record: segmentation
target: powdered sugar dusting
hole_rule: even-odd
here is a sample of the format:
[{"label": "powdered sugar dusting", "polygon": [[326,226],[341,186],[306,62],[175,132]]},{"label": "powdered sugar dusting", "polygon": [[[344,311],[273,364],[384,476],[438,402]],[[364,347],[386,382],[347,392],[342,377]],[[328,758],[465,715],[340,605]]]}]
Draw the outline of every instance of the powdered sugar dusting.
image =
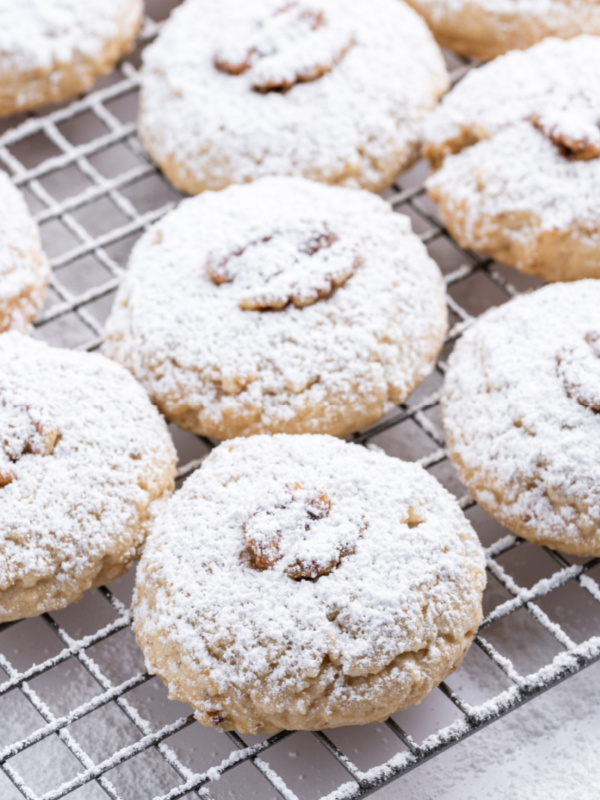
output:
[{"label": "powdered sugar dusting", "polygon": [[177,415],[183,406],[191,413],[181,424],[219,436],[282,429],[302,418],[305,431],[338,430],[344,408],[351,419],[381,416],[427,374],[442,342],[446,315],[441,275],[404,217],[394,213],[380,198],[361,192],[323,186],[298,179],[268,178],[246,187],[237,187],[185,201],[144,237],[136,248],[107,327],[106,353],[126,365],[167,413]]},{"label": "powdered sugar dusting", "polygon": [[53,417],[42,404],[36,405],[30,403],[27,393],[18,384],[11,385],[10,377],[4,380],[0,397],[0,429],[2,433],[0,444],[0,487],[15,479],[16,475],[10,466],[26,454],[51,455],[60,434]]},{"label": "powdered sugar dusting", "polygon": [[[0,590],[7,590],[18,584],[28,588],[43,580],[52,579],[68,593],[70,585],[90,576],[88,586],[102,563],[116,548],[124,550],[123,559],[131,558],[142,541],[151,498],[164,494],[173,474],[174,452],[165,427],[141,390],[125,371],[101,357],[53,349],[13,333],[0,336],[0,369],[4,379],[0,394],[0,470],[9,467],[13,477],[0,488]],[[0,595],[0,616],[5,613]]]},{"label": "powdered sugar dusting", "polygon": [[301,175],[326,182],[374,188],[390,184],[398,172],[416,158],[423,120],[448,84],[443,60],[423,22],[412,10],[396,0],[329,0],[287,3],[283,0],[252,0],[241,5],[237,0],[189,0],[171,16],[157,42],[145,52],[139,133],[152,154],[178,184],[194,193],[206,188],[214,189],[272,174]]},{"label": "powdered sugar dusting", "polygon": [[600,470],[599,466],[600,416],[595,410],[600,361],[592,347],[590,332],[597,332],[600,286],[596,281],[582,281],[571,284],[556,284],[488,312],[464,334],[450,360],[443,397],[445,425],[455,463],[474,497],[492,514],[520,534],[570,552],[592,555],[600,552],[598,525],[600,518]]}]

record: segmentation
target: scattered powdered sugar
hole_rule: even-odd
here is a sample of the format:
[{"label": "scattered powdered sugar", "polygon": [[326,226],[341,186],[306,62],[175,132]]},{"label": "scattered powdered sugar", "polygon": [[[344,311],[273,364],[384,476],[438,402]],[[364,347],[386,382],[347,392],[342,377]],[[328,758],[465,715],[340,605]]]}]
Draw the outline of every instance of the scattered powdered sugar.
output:
[{"label": "scattered powdered sugar", "polygon": [[600,517],[600,363],[596,344],[600,335],[600,283],[593,280],[550,286],[486,313],[463,335],[450,359],[443,399],[444,421],[453,457],[472,494],[492,514],[523,534],[571,552],[592,554],[599,551],[598,528]]},{"label": "scattered powdered sugar", "polygon": [[[202,698],[198,690],[194,701],[204,713],[216,713],[220,695],[233,691],[246,692],[255,702],[263,691],[276,714],[287,691],[306,714],[311,700],[310,684],[332,685],[333,704],[353,687],[361,692],[359,678],[379,673],[400,655],[435,648],[445,636],[459,642],[477,623],[481,593],[485,582],[483,553],[475,535],[453,498],[421,468],[326,436],[275,436],[233,440],[218,447],[176,495],[158,519],[145,548],[138,574],[135,626],[148,642],[170,641],[187,667],[192,663],[200,681],[212,687]],[[157,669],[149,647],[144,648],[150,669]],[[253,523],[258,517],[264,538],[260,541]]]},{"label": "scattered powdered sugar", "polygon": [[283,0],[187,0],[169,19],[156,43],[145,51],[142,78],[140,135],[154,157],[171,171],[174,181],[191,192],[213,189],[271,174],[301,175],[326,182],[375,188],[391,183],[398,171],[416,158],[423,120],[447,86],[447,76],[441,55],[421,18],[398,0],[327,0],[287,3]]},{"label": "scattered powdered sugar", "polygon": [[127,0],[34,0],[0,0],[0,70],[3,74],[40,69],[48,69],[59,63],[69,63],[77,54],[91,59],[99,57],[109,41],[119,37],[122,31],[130,29],[139,15],[138,3]]},{"label": "scattered powdered sugar", "polygon": [[384,800],[396,800],[400,789],[403,800],[431,800],[442,797],[446,800],[475,800],[503,797],[519,800],[541,800],[578,797],[582,800],[597,800],[597,786],[594,769],[597,762],[597,731],[600,718],[600,665],[596,664],[563,684],[461,743],[400,779],[400,783],[382,789],[375,796]]},{"label": "scattered powdered sugar", "polygon": [[[9,316],[15,328],[24,328],[33,314],[38,301],[38,297],[33,301],[34,310],[24,297],[30,292],[39,295],[49,279],[49,266],[42,252],[37,227],[28,210],[24,199],[4,172],[0,172],[0,328],[2,328],[4,315]],[[23,297],[23,304],[15,305],[15,298]]]},{"label": "scattered powdered sugar", "polygon": [[405,397],[429,371],[443,339],[446,316],[443,285],[439,271],[405,218],[374,195],[288,178],[267,178],[252,184],[207,194],[185,201],[144,236],[135,250],[107,327],[106,353],[127,366],[169,416],[187,408],[189,415],[181,424],[219,436],[284,427],[304,418],[305,429],[318,431],[338,425],[344,410],[349,414],[344,424],[376,418]]},{"label": "scattered powdered sugar", "polygon": [[165,426],[141,389],[124,370],[102,357],[51,348],[13,333],[0,336],[0,371],[4,377],[0,391],[0,472],[4,477],[0,490],[0,590],[19,585],[30,587],[43,580],[52,578],[65,594],[88,576],[90,583],[102,563],[116,549],[125,551],[123,557],[131,557],[143,538],[151,500],[168,491],[174,470],[174,451]]},{"label": "scattered powdered sugar", "polygon": [[269,16],[250,19],[242,17],[240,21],[234,20],[230,29],[225,32],[222,45],[216,49],[214,62],[217,68],[230,74],[250,73],[252,88],[261,91],[290,88],[299,82],[317,79],[334,67],[355,42],[351,29],[346,28],[344,18],[336,16],[334,11],[332,21],[319,5],[301,2],[292,2],[277,8]]}]

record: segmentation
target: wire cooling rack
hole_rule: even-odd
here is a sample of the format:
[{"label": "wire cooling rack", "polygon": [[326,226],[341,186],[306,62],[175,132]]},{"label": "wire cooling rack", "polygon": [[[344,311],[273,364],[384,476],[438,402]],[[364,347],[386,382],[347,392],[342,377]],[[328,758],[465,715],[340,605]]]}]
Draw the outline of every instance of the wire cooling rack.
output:
[{"label": "wire cooling rack", "polygon": [[[483,625],[462,667],[418,706],[394,715],[383,724],[311,733],[283,733],[263,739],[205,729],[193,720],[188,707],[168,700],[160,680],[148,675],[130,629],[131,573],[63,611],[0,626],[0,795],[1,799],[57,800],[61,798],[129,800],[192,798],[261,798],[349,800],[370,794],[600,658],[600,559],[582,560],[528,544],[491,521],[465,493],[447,457],[438,416],[438,395],[449,351],[462,330],[481,312],[537,285],[537,281],[459,249],[447,235],[422,189],[425,166],[419,163],[385,195],[395,208],[408,216],[446,275],[451,332],[435,372],[407,402],[374,427],[352,438],[368,446],[378,445],[391,455],[418,461],[455,493],[486,547],[489,576]],[[0,129],[0,162],[25,194],[38,221],[54,269],[48,299],[36,325],[35,335],[57,345],[93,350],[101,344],[103,324],[130,251],[140,234],[180,199],[145,156],[136,137],[138,51],[85,97],[43,115],[8,120]],[[180,481],[196,468],[215,443],[171,428],[180,456]],[[173,3],[151,0],[139,48],[155,35]],[[449,56],[454,81],[471,67]]]}]

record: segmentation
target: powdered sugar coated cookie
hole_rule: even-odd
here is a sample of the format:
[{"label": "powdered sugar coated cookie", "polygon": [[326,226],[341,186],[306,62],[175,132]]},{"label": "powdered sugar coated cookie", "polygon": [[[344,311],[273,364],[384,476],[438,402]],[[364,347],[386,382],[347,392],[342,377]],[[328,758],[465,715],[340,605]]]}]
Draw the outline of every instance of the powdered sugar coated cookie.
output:
[{"label": "powdered sugar coated cookie", "polygon": [[462,479],[480,505],[512,531],[534,542],[583,556],[600,555],[600,282],[591,280],[549,286],[486,313],[463,335],[450,359],[443,395],[443,418],[450,455]]},{"label": "powdered sugar coated cookie", "polygon": [[0,622],[36,615],[78,600],[86,589],[112,580],[124,572],[140,551],[153,513],[173,489],[175,456],[167,428],[143,391],[125,370],[100,356],[52,348],[12,332],[0,335],[0,520]]},{"label": "powdered sugar coated cookie", "polygon": [[220,438],[264,432],[345,434],[372,423],[405,398],[430,371],[443,341],[446,325],[445,292],[439,271],[404,216],[395,214],[383,200],[368,193],[333,187],[293,178],[270,178],[187,200],[150,230],[137,244],[106,329],[105,352],[126,366],[141,381],[164,414],[186,429]]},{"label": "powdered sugar coated cookie", "polygon": [[31,0],[0,0],[0,115],[4,116],[35,108],[46,103],[63,100],[89,89],[97,78],[111,70],[118,59],[132,48],[142,19],[143,0]]},{"label": "powdered sugar coated cookie", "polygon": [[481,598],[486,579],[483,552],[472,529],[453,497],[420,467],[325,436],[276,436],[253,437],[221,444],[175,496],[153,527],[138,570],[134,611],[134,629],[150,670],[164,678],[172,697],[191,704],[200,723],[247,733],[273,732],[280,729],[313,729],[383,720],[393,712],[419,701],[461,662],[481,620]]},{"label": "powdered sugar coated cookie", "polygon": [[425,153],[436,166],[443,165],[426,183],[430,196],[439,203],[442,218],[460,245],[486,254],[524,271],[552,280],[567,280],[600,276],[600,44],[600,38],[585,36],[565,41],[550,39],[524,52],[513,52],[471,73],[445,99],[429,123]]},{"label": "powdered sugar coated cookie", "polygon": [[381,190],[418,156],[422,123],[448,85],[443,59],[422,20],[399,0],[248,0],[188,0],[172,14],[155,44],[144,53],[139,133],[148,151],[175,186],[192,194],[270,175],[295,175],[334,184]]}]

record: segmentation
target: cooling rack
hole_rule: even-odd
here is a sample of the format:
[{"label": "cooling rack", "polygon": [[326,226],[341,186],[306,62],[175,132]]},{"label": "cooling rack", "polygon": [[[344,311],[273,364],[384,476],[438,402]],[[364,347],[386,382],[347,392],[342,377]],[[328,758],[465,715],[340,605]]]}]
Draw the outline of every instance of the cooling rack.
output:
[{"label": "cooling rack", "polygon": [[[538,285],[537,281],[459,249],[450,239],[423,191],[424,165],[419,163],[385,195],[397,211],[406,213],[445,275],[451,331],[435,372],[410,399],[375,426],[352,437],[355,441],[422,464],[456,495],[486,547],[489,582],[485,597],[485,620],[463,666],[419,705],[376,725],[311,733],[285,732],[269,737],[250,737],[204,729],[190,716],[188,707],[168,700],[160,680],[147,674],[130,629],[131,573],[107,587],[88,593],[78,605],[38,618],[0,626],[0,797],[7,800],[24,797],[30,800],[133,800],[191,798],[350,800],[366,797],[600,658],[600,560],[575,558],[525,543],[489,519],[465,493],[447,457],[438,415],[438,397],[447,358],[455,340],[478,314]],[[87,96],[41,115],[12,119],[0,125],[0,164],[24,193],[38,221],[54,269],[48,299],[36,323],[35,336],[63,346],[93,350],[101,344],[103,324],[131,248],[141,233],[180,199],[145,156],[136,137],[137,77],[140,50],[156,33],[174,2],[150,0],[139,49]],[[179,482],[192,472],[216,443],[171,428],[180,455]],[[454,82],[472,65],[448,56]]]}]

